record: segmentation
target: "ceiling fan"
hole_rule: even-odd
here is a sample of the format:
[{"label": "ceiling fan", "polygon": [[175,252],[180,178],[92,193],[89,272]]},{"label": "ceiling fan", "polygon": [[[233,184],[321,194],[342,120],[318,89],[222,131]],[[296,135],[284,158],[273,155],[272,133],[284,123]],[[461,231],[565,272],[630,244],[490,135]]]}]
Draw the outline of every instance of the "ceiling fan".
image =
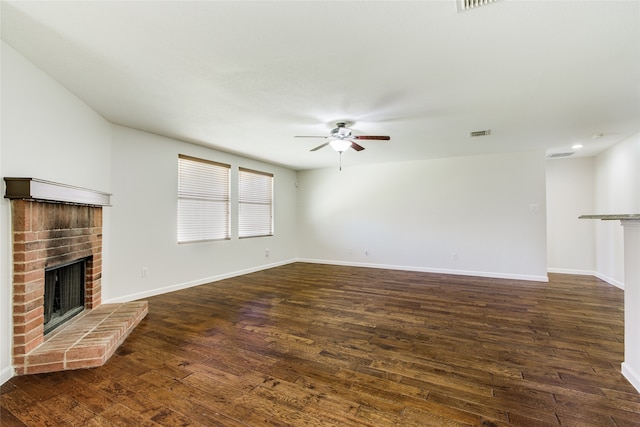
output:
[{"label": "ceiling fan", "polygon": [[336,122],[336,128],[332,129],[328,136],[295,136],[298,138],[323,138],[328,140],[328,141],[310,150],[311,151],[316,151],[329,145],[337,152],[342,153],[348,149],[352,148],[357,151],[361,151],[365,149],[353,140],[390,140],[389,136],[354,135],[353,136],[352,130],[346,127],[347,122]]}]

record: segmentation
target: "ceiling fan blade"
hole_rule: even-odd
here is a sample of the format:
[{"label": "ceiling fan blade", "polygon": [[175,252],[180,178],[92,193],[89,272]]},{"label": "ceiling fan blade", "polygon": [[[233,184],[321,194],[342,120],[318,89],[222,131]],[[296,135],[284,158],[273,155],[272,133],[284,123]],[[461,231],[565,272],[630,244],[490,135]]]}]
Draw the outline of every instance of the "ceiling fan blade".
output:
[{"label": "ceiling fan blade", "polygon": [[325,147],[325,146],[329,145],[329,142],[327,142],[325,143],[320,145],[310,150],[311,151],[316,151],[320,149]]},{"label": "ceiling fan blade", "polygon": [[361,146],[353,141],[351,141],[351,148],[352,148],[357,151],[361,151],[365,149],[365,148]]},{"label": "ceiling fan blade", "polygon": [[363,135],[359,135],[361,136],[356,136],[353,138],[360,140],[390,140],[390,137],[388,136],[383,136]]},{"label": "ceiling fan blade", "polygon": [[294,138],[328,138],[325,136],[294,136]]}]

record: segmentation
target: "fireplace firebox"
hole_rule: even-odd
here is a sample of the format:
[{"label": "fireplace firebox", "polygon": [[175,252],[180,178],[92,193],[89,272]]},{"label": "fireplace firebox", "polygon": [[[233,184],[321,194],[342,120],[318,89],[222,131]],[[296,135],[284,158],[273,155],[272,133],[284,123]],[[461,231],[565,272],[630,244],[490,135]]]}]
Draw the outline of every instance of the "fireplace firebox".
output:
[{"label": "fireplace firebox", "polygon": [[44,308],[44,334],[47,334],[84,310],[85,259],[81,259],[67,264],[45,269]]}]

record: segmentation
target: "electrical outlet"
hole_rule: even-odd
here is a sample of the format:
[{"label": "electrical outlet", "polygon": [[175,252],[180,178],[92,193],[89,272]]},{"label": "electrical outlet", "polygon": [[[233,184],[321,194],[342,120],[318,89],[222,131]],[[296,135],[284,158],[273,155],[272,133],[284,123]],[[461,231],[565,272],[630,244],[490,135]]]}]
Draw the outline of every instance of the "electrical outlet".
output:
[{"label": "electrical outlet", "polygon": [[453,261],[457,261],[458,259],[458,254],[457,252],[453,252],[452,255],[452,259]]},{"label": "electrical outlet", "polygon": [[267,257],[267,259],[270,255],[270,249],[268,248],[266,249],[265,250],[265,257]]},{"label": "electrical outlet", "polygon": [[369,250],[367,249],[366,248],[364,252],[365,256],[369,256],[370,254]]},{"label": "electrical outlet", "polygon": [[141,277],[144,278],[148,277],[149,272],[147,267],[142,267],[141,272]]}]

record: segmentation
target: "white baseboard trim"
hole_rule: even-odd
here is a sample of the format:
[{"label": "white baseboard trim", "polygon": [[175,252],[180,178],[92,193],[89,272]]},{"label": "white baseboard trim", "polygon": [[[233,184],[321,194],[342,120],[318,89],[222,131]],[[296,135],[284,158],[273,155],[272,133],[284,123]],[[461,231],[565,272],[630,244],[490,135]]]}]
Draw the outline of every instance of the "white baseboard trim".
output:
[{"label": "white baseboard trim", "polygon": [[549,268],[547,269],[548,273],[568,274],[571,275],[582,275],[595,276],[596,272],[592,270],[567,269],[565,268]]},{"label": "white baseboard trim", "polygon": [[13,366],[8,366],[0,370],[0,385],[5,383],[6,382],[14,376],[14,371]]},{"label": "white baseboard trim", "polygon": [[336,265],[359,267],[409,271],[453,275],[459,275],[481,277],[518,280],[544,282],[549,282],[548,276],[526,275],[491,272],[444,269],[410,266],[366,263],[348,262],[332,260],[304,259],[299,258],[295,261],[302,262]]},{"label": "white baseboard trim", "polygon": [[327,264],[371,268],[412,271],[441,274],[472,276],[481,277],[507,279],[543,282],[548,282],[548,276],[525,275],[476,271],[440,269],[410,266],[364,263],[347,262],[332,260],[324,260],[300,258],[296,258],[278,262],[208,277],[164,287],[104,300],[103,304],[128,302],[188,288],[264,270],[297,262],[304,262],[320,264]]},{"label": "white baseboard trim", "polygon": [[576,275],[585,275],[594,276],[612,285],[624,290],[624,283],[621,282],[602,274],[595,271],[587,270],[566,269],[562,268],[548,268],[548,273],[554,273]]},{"label": "white baseboard trim", "polygon": [[596,272],[595,275],[598,278],[606,282],[623,290],[624,290],[624,283],[621,282],[617,280]]},{"label": "white baseboard trim", "polygon": [[295,258],[290,260],[287,260],[231,272],[187,282],[155,289],[143,292],[136,293],[103,301],[103,303],[123,303],[175,291],[205,284],[251,273],[276,267],[285,265],[296,262]]},{"label": "white baseboard trim", "polygon": [[625,378],[634,386],[639,393],[640,391],[640,374],[631,367],[627,362],[623,362],[621,366],[622,373]]}]

